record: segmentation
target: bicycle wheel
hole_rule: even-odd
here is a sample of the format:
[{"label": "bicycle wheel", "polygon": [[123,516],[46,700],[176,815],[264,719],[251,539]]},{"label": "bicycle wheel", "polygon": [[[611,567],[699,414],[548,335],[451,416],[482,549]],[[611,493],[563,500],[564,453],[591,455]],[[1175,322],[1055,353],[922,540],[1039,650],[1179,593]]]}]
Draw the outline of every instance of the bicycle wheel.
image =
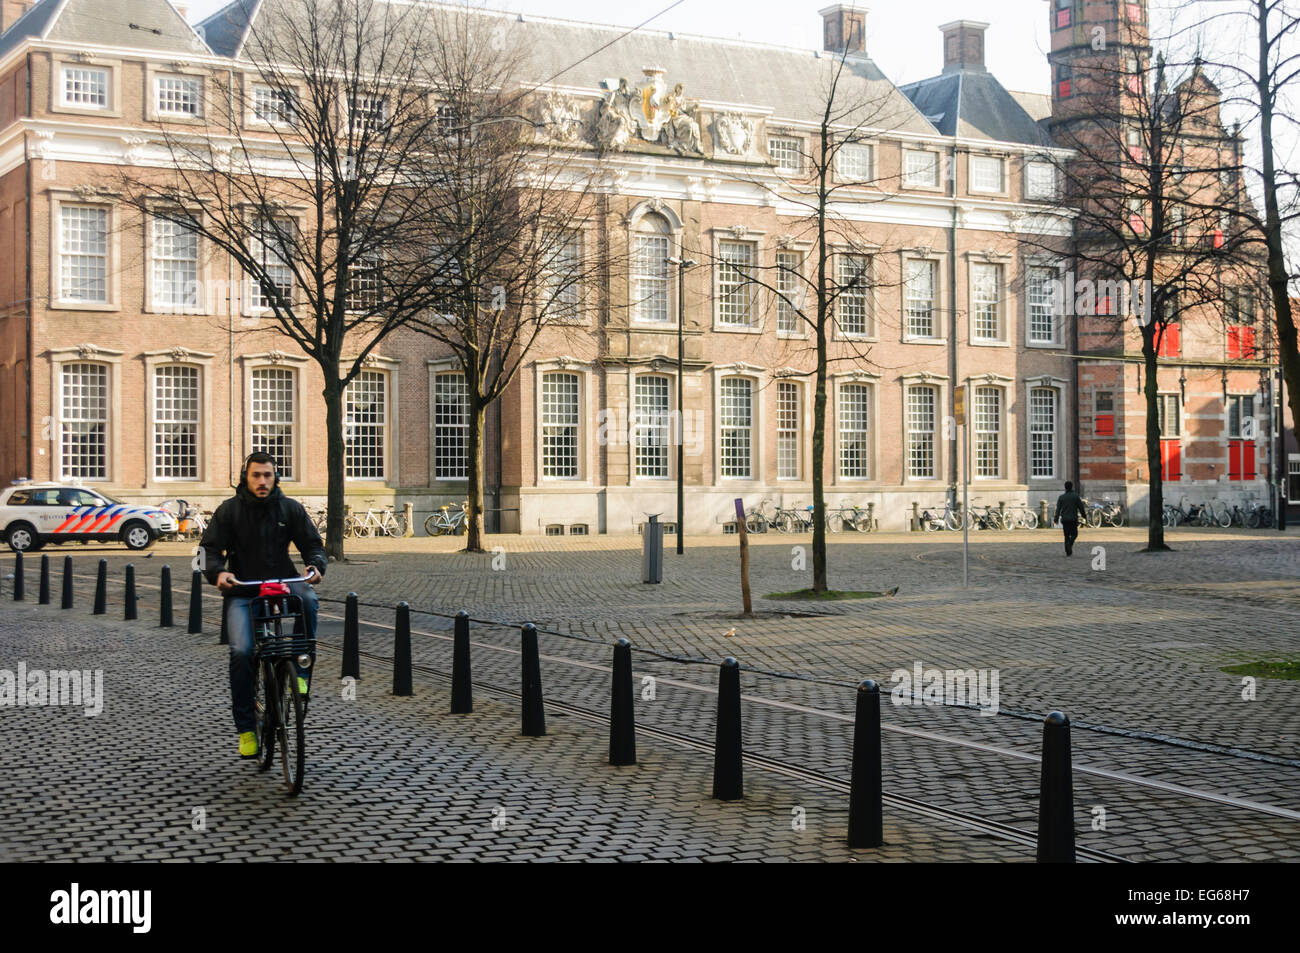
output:
[{"label": "bicycle wheel", "polygon": [[1231,526],[1232,522],[1232,515],[1225,507],[1215,512],[1215,520],[1218,526],[1222,528],[1227,528]]},{"label": "bicycle wheel", "polygon": [[952,511],[947,511],[942,518],[942,524],[944,529],[951,531],[962,529],[962,518]]},{"label": "bicycle wheel", "polygon": [[276,735],[278,724],[276,701],[277,699],[274,668],[270,662],[258,662],[258,670],[255,674],[255,693],[256,731],[259,747],[257,759],[260,772],[270,768],[274,756]]},{"label": "bicycle wheel", "polygon": [[1000,528],[1006,531],[1013,531],[1016,527],[1016,521],[1014,515],[1010,512],[997,511],[997,520]]},{"label": "bicycle wheel", "polygon": [[858,532],[863,533],[868,533],[873,531],[872,521],[865,511],[855,513],[852,523],[853,528]]},{"label": "bicycle wheel", "polygon": [[1102,513],[1100,508],[1090,508],[1087,515],[1087,524],[1094,528],[1101,528],[1103,519]]},{"label": "bicycle wheel", "polygon": [[1039,525],[1039,520],[1037,514],[1031,510],[1026,510],[1022,516],[1024,528],[1032,530],[1037,529]]},{"label": "bicycle wheel", "polygon": [[291,797],[301,792],[305,762],[305,739],[303,699],[299,691],[295,666],[291,661],[283,660],[277,666],[279,709],[282,714],[278,731],[281,747],[281,760],[286,788]]},{"label": "bicycle wheel", "polygon": [[404,514],[391,513],[387,521],[386,528],[390,537],[404,537],[406,534],[406,520]]},{"label": "bicycle wheel", "polygon": [[829,532],[837,534],[842,531],[844,524],[844,518],[842,512],[836,511],[827,511],[826,518],[826,527]]}]

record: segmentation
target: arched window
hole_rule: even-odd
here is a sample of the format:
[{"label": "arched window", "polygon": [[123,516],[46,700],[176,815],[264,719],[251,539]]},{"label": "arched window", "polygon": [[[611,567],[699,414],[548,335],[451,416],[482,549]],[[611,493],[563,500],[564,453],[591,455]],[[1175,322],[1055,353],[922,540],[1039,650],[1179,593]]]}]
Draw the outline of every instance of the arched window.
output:
[{"label": "arched window", "polygon": [[671,245],[671,225],[662,214],[648,213],[639,220],[631,237],[632,267],[630,294],[633,322],[671,324],[674,320],[669,281],[669,261]]}]

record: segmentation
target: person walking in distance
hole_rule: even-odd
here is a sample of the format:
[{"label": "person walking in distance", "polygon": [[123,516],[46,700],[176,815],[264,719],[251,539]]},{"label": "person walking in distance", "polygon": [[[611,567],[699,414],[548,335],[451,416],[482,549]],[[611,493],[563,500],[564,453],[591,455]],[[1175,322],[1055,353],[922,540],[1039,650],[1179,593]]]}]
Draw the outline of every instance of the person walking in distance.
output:
[{"label": "person walking in distance", "polygon": [[1086,510],[1081,496],[1073,490],[1073,482],[1067,481],[1065,485],[1065,492],[1058,497],[1053,521],[1059,521],[1063,528],[1065,552],[1067,556],[1072,555],[1073,546],[1078,535],[1079,521],[1086,518]]}]

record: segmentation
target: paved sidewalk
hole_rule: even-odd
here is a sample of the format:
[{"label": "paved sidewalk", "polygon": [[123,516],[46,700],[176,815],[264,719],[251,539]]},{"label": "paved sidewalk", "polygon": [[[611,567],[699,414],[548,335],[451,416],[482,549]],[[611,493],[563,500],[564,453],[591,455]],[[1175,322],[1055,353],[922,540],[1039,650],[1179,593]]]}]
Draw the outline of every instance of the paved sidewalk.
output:
[{"label": "paved sidewalk", "polygon": [[225,650],[212,637],[159,628],[145,611],[138,622],[90,616],[85,598],[74,610],[8,601],[0,603],[0,657],[8,668],[103,670],[103,712],[92,717],[73,707],[0,707],[5,742],[0,755],[6,797],[0,800],[0,861],[251,860],[625,860],[948,861],[1033,860],[1031,851],[961,829],[922,825],[906,817],[886,816],[886,847],[852,852],[844,845],[847,798],[751,769],[743,802],[712,801],[709,756],[639,739],[640,765],[613,769],[606,764],[608,740],[600,726],[549,714],[546,738],[521,738],[517,710],[480,693],[471,716],[449,716],[447,686],[417,677],[415,698],[390,696],[390,674],[364,665],[355,701],[345,701],[336,686],[337,658],[323,651],[309,719],[307,784],[297,800],[286,797],[275,776],[237,758],[229,713]]}]

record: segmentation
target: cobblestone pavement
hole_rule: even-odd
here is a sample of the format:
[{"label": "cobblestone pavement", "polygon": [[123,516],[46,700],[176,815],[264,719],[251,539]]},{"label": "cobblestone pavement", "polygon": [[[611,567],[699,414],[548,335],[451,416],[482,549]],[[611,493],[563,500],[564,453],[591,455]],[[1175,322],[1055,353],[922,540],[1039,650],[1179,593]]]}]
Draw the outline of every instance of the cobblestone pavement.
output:
[{"label": "cobblestone pavement", "polygon": [[522,738],[517,707],[479,695],[472,716],[450,716],[447,686],[417,676],[415,697],[392,697],[384,672],[364,664],[355,700],[344,700],[330,679],[317,677],[308,720],[308,780],[299,799],[284,797],[277,773],[262,774],[234,754],[223,647],[143,620],[125,621],[11,601],[0,606],[0,653],[8,665],[22,659],[28,668],[103,670],[103,713],[88,718],[81,707],[0,708],[6,742],[0,754],[6,796],[0,803],[0,861],[253,860],[552,860],[1029,861],[1033,850],[952,827],[887,816],[884,848],[850,851],[846,846],[847,798],[758,771],[747,771],[745,800],[727,803],[711,799],[712,763],[707,755],[640,740],[638,766],[608,767],[608,736],[600,727],[550,712],[545,738]]},{"label": "cobblestone pavement", "polygon": [[[807,585],[808,574],[791,570],[794,545],[810,550],[808,537],[754,538],[753,579],[756,605],[772,615],[739,621],[735,539],[689,540],[685,557],[667,554],[663,587],[639,584],[639,538],[597,537],[584,540],[490,537],[496,556],[455,553],[459,540],[349,541],[350,562],[333,565],[322,587],[325,644],[335,640],[342,606],[328,602],[354,589],[368,602],[389,606],[404,598],[417,609],[468,609],[475,618],[522,621],[602,640],[606,647],[543,635],[547,696],[600,711],[608,706],[608,640],[626,634],[638,647],[714,660],[733,653],[747,666],[817,675],[849,683],[875,676],[888,690],[895,667],[990,668],[999,670],[1001,718],[953,708],[885,706],[886,789],[1033,830],[1038,764],[971,747],[982,744],[1034,756],[1040,743],[1040,725],[1004,714],[1065,709],[1075,721],[1245,749],[1273,760],[1238,757],[1075,729],[1075,766],[1090,765],[1292,810],[1300,808],[1296,682],[1260,680],[1255,702],[1241,700],[1241,678],[1218,671],[1226,663],[1298,651],[1300,534],[1174,531],[1174,554],[1140,555],[1141,530],[1089,532],[1068,561],[1052,534],[972,534],[971,589],[960,589],[960,537],[897,535],[831,543],[831,579],[842,588],[901,588],[893,599],[828,604],[772,603],[757,596]],[[1276,817],[1076,772],[1076,816],[1081,844],[1140,860],[1295,859],[1300,856],[1300,826],[1293,817]],[[852,690],[746,674],[745,748],[845,778],[851,743]],[[638,701],[638,721],[702,738],[712,737],[715,671],[637,655],[637,675],[658,678],[656,698]],[[510,629],[475,625],[475,679],[512,687],[518,683],[517,635]],[[415,614],[415,659],[438,669],[449,669],[448,618]],[[363,607],[363,647],[382,656],[391,652],[391,611]],[[86,556],[106,555],[119,577],[121,563],[142,558],[85,546]],[[183,565],[183,546],[158,546],[153,559]],[[1106,569],[1094,571],[1096,545],[1105,547]],[[80,574],[94,565],[75,550]]]}]

